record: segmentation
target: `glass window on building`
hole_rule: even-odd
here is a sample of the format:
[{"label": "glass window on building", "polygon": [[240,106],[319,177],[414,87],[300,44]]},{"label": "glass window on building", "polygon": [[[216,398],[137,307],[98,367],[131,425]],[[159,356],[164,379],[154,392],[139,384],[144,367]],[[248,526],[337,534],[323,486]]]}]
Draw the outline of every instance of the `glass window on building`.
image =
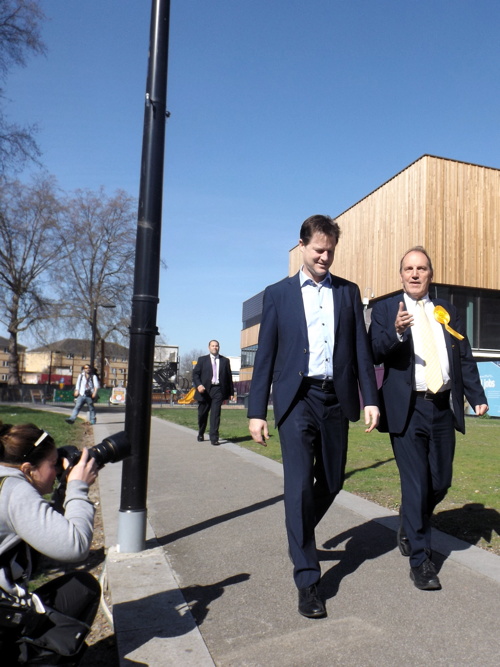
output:
[{"label": "glass window on building", "polygon": [[449,301],[456,307],[461,318],[465,325],[468,338],[472,348],[476,350],[483,350],[500,351],[500,292],[492,290],[482,290],[442,285],[434,285],[432,295]]},{"label": "glass window on building", "polygon": [[496,350],[500,349],[500,294],[491,294],[484,292],[480,297],[479,308],[479,318],[480,322],[479,333],[479,348],[485,350]]},{"label": "glass window on building", "polygon": [[254,366],[255,359],[255,355],[257,350],[258,345],[254,345],[248,347],[241,350],[241,368],[246,368]]}]

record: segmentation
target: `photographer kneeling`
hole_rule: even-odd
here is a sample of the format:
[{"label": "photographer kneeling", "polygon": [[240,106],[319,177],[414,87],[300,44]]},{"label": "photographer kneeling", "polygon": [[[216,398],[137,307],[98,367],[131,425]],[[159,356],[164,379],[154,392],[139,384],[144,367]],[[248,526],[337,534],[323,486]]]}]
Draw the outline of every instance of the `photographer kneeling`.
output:
[{"label": "photographer kneeling", "polygon": [[88,496],[89,486],[96,480],[98,469],[97,463],[84,448],[80,460],[67,474],[67,485],[63,507],[64,514],[59,513],[42,496],[51,493],[57,473],[58,454],[54,441],[50,435],[33,424],[0,424],[0,654],[3,665],[28,664],[77,664],[85,648],[84,642],[96,614],[100,598],[100,585],[90,573],[79,571],[61,576],[41,586],[32,593],[27,590],[32,569],[31,548],[52,559],[68,562],[79,562],[87,557],[93,537],[94,507]]}]

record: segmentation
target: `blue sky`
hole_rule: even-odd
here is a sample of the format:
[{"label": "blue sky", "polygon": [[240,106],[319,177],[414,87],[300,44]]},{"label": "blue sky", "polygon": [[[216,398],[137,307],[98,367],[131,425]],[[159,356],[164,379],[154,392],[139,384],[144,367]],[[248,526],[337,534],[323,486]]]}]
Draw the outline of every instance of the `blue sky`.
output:
[{"label": "blue sky", "polygon": [[[288,273],[288,250],[296,244],[301,222],[312,213],[339,214],[425,153],[500,168],[500,90],[498,85],[500,4],[497,0],[261,0],[172,0],[167,103],[171,116],[167,123],[162,241],[162,255],[169,268],[161,273],[158,325],[164,339],[185,354],[217,337],[224,355],[239,355],[242,302]],[[31,58],[27,68],[12,70],[6,83],[7,114],[21,122],[38,123],[44,164],[65,191],[104,186],[109,195],[119,188],[138,196],[151,3],[147,0],[47,0],[40,2],[49,19],[42,28],[48,56]]]}]

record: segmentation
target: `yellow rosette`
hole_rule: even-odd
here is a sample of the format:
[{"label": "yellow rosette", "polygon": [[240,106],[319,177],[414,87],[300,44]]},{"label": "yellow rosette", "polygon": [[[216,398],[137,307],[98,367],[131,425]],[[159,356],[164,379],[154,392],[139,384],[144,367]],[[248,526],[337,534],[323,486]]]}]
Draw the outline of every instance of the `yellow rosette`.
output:
[{"label": "yellow rosette", "polygon": [[434,317],[436,321],[443,325],[448,332],[459,340],[463,340],[465,338],[462,335],[449,326],[450,316],[446,309],[438,304],[434,309]]}]

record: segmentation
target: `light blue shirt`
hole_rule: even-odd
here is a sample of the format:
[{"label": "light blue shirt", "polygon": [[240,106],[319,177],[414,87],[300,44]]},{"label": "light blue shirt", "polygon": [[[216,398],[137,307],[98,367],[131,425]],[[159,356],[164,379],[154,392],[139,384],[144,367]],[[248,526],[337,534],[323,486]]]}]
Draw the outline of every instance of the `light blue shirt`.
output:
[{"label": "light blue shirt", "polygon": [[331,274],[327,273],[322,282],[316,283],[305,274],[301,268],[299,276],[307,326],[309,347],[309,365],[307,375],[314,378],[323,379],[333,377],[333,364],[332,360],[334,345],[334,306],[331,279]]}]

